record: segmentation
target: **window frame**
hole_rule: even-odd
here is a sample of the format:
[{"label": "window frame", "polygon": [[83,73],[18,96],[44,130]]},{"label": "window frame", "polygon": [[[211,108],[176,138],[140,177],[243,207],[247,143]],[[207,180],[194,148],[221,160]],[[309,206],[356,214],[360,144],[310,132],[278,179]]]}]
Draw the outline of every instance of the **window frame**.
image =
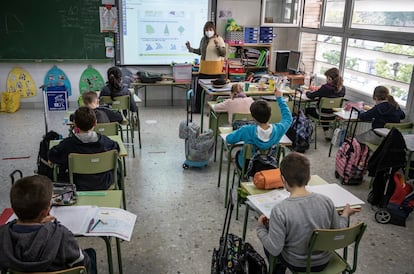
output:
[{"label": "window frame", "polygon": [[[402,32],[378,30],[355,28],[351,28],[352,20],[352,11],[356,0],[346,0],[345,3],[344,14],[342,27],[338,27],[324,26],[327,0],[322,0],[320,21],[319,24],[319,28],[311,28],[303,26],[303,16],[299,29],[299,34],[303,33],[329,35],[342,37],[341,54],[339,64],[339,69],[342,75],[345,70],[345,59],[346,61],[348,43],[349,39],[371,40],[371,41],[414,46],[414,39],[410,38],[414,34],[410,32]],[[414,68],[413,70],[408,90],[408,96],[405,108],[414,107],[414,82]],[[366,94],[354,89],[349,89],[365,97]],[[300,38],[299,40],[299,46],[301,43]]]}]

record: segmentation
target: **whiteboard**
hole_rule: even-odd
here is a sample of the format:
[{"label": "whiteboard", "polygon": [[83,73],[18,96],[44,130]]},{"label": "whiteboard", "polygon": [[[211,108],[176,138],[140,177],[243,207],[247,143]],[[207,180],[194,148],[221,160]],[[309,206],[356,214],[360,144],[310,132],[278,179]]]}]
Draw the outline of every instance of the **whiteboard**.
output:
[{"label": "whiteboard", "polygon": [[189,52],[185,44],[188,40],[192,48],[199,48],[200,41],[203,35],[203,29],[204,25],[209,19],[209,0],[177,0],[173,1],[167,0],[121,0],[120,25],[120,41],[121,65],[165,65],[173,63],[180,63],[191,62],[198,56]]}]

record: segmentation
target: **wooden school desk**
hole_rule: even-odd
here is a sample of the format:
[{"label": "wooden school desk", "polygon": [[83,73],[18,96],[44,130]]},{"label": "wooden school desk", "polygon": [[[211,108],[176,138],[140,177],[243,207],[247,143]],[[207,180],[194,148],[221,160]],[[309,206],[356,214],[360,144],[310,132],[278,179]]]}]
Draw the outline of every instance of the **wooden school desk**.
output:
[{"label": "wooden school desk", "polygon": [[157,87],[164,86],[168,86],[170,87],[171,95],[171,106],[173,106],[173,88],[175,87],[186,90],[190,89],[192,83],[191,81],[185,82],[162,81],[161,81],[154,83],[143,83],[139,82],[131,83],[131,85],[134,89],[136,95],[138,95],[138,93],[140,89],[144,89],[144,105],[146,108],[147,104],[147,87],[154,87],[159,86]]},{"label": "wooden school desk", "polygon": [[[217,186],[220,187],[221,176],[222,168],[223,152],[226,147],[228,152],[227,159],[227,171],[226,178],[225,201],[224,205],[227,206],[228,198],[230,174],[230,169],[232,161],[232,152],[234,148],[239,147],[243,145],[243,142],[239,142],[239,143],[231,145],[226,143],[226,138],[228,134],[233,130],[231,129],[232,130],[227,130],[227,132],[225,133],[221,133],[220,136],[222,140],[222,142],[220,154],[219,169],[218,178],[218,182]],[[292,145],[292,141],[285,135],[283,135],[279,143],[280,145],[285,146],[290,146]]]},{"label": "wooden school desk", "polygon": [[[122,177],[121,179],[122,183],[120,184],[124,185],[124,177],[126,174],[125,158],[128,154],[126,149],[124,143],[123,143],[120,135],[114,135],[110,136],[106,136],[109,138],[114,141],[118,143],[120,150],[118,154],[118,156],[124,161],[118,161],[119,170]],[[49,144],[49,149],[58,144],[63,140],[51,140]],[[125,207],[126,205],[126,201],[125,192],[122,192],[124,204]],[[54,169],[54,174],[56,174],[57,170],[56,171],[57,165],[53,165],[55,170]]]},{"label": "wooden school desk", "polygon": [[[202,86],[201,97],[201,107],[200,111],[201,115],[200,128],[201,132],[203,131],[204,109],[205,102],[206,98],[206,94],[212,96],[230,96],[231,87],[230,83],[227,87],[221,88],[214,88],[211,83],[211,79],[200,79],[199,81],[201,88]],[[270,95],[274,95],[274,91],[266,90],[262,91],[256,90],[252,91],[245,91],[246,96],[255,96]]]},{"label": "wooden school desk", "polygon": [[[91,205],[101,207],[108,207],[121,208],[121,201],[123,194],[123,190],[106,190],[104,191],[78,191],[78,200],[75,205],[79,206],[84,205]],[[112,237],[106,236],[100,236],[105,242],[107,252],[107,256],[109,271],[110,274],[114,274],[113,267],[113,259],[112,254],[111,241]],[[122,260],[120,242],[120,238],[115,238],[118,262],[118,266],[119,272],[121,274],[123,273]]]},{"label": "wooden school desk", "polygon": [[[309,186],[329,185],[328,189],[324,191],[315,191],[323,194],[333,200],[334,204],[339,201],[339,203],[344,204],[348,202],[354,208],[361,208],[361,206],[364,202],[348,191],[344,188],[337,184],[330,184],[318,175],[311,175],[311,178],[308,183]],[[241,192],[242,190],[247,197],[249,195],[262,194],[266,193],[270,191],[274,191],[274,189],[270,190],[264,190],[256,188],[253,182],[242,182],[241,185]],[[245,201],[245,213],[243,227],[243,232],[242,237],[245,241],[246,232],[249,210],[251,205],[251,201]],[[340,207],[336,207],[337,211],[343,210],[343,206],[338,206]],[[349,201],[344,202],[345,199],[350,199]],[[343,199],[343,197],[347,197]]]},{"label": "wooden school desk", "polygon": [[[107,190],[105,191],[81,191],[77,192],[78,196],[78,200],[75,206],[88,205],[102,207],[109,207],[120,208],[121,204],[122,192],[121,190]],[[112,237],[108,236],[98,236],[102,238],[105,242],[107,253],[108,266],[110,274],[114,274],[113,267],[113,259],[112,254],[111,241]],[[116,243],[118,262],[119,273],[122,274],[123,273],[122,264],[122,258],[121,253],[120,240],[116,237]],[[6,209],[0,217],[1,220],[7,221],[13,213],[11,207],[10,210]],[[8,214],[7,218],[2,218],[3,214]]]}]

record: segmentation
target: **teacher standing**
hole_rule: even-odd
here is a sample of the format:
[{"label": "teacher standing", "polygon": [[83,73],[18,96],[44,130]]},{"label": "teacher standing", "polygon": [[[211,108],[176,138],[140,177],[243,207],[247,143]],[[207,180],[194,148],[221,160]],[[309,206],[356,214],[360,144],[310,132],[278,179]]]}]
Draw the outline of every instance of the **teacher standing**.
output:
[{"label": "teacher standing", "polygon": [[[224,58],[226,54],[226,49],[225,44],[223,38],[219,36],[216,32],[215,26],[212,21],[207,21],[204,26],[204,34],[200,42],[199,48],[191,48],[189,41],[186,42],[186,46],[189,52],[201,55],[201,58],[199,70],[199,79],[214,79],[218,78],[223,77],[223,66]],[[194,113],[199,113],[201,108],[201,87],[198,83],[196,93],[196,97]]]}]

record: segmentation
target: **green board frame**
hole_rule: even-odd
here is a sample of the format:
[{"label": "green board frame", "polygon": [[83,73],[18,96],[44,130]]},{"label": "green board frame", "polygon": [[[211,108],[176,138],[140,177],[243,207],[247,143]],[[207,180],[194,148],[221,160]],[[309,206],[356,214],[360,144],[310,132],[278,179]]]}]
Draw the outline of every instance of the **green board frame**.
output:
[{"label": "green board frame", "polygon": [[26,0],[14,0],[3,3],[0,10],[0,53],[0,60],[34,60],[38,61],[47,60],[55,60],[59,61],[72,60],[112,60],[105,57],[105,46],[104,37],[113,34],[100,32],[99,13],[100,0],[44,0],[40,1]]}]

